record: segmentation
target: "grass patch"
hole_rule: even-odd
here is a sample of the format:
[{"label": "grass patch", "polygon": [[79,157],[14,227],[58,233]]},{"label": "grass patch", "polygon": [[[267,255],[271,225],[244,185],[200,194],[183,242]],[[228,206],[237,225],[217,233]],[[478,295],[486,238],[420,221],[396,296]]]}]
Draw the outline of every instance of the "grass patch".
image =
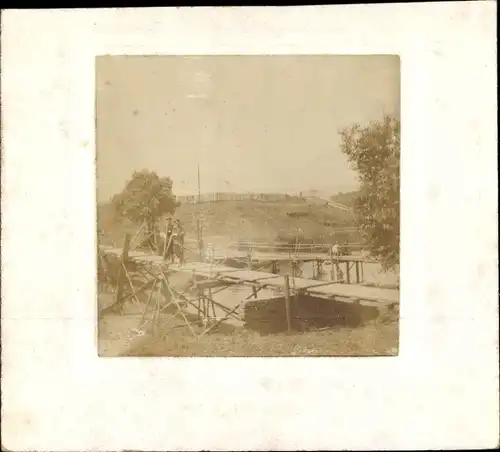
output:
[{"label": "grass patch", "polygon": [[397,355],[398,351],[399,327],[397,322],[381,323],[374,323],[356,328],[339,328],[301,333],[262,335],[246,330],[238,330],[230,334],[214,333],[200,339],[193,337],[186,328],[171,329],[156,338],[150,337],[141,343],[125,352],[120,356],[140,356],[159,357],[163,356],[180,357],[254,357],[319,356],[392,356]]}]

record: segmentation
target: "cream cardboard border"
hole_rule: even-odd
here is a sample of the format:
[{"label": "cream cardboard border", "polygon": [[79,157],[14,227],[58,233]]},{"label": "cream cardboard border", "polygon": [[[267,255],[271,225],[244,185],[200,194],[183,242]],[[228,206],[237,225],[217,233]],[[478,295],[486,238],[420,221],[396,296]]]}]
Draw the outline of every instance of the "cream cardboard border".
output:
[{"label": "cream cardboard border", "polygon": [[[2,101],[3,147],[2,196],[2,269],[3,447],[13,450],[192,450],[399,449],[493,447],[498,441],[497,300],[498,295],[496,205],[495,2],[272,8],[2,11]],[[98,359],[95,342],[94,230],[95,226],[94,157],[94,55],[113,54],[259,54],[263,53],[400,54],[402,65],[402,197],[401,346],[398,358],[280,359]]]}]

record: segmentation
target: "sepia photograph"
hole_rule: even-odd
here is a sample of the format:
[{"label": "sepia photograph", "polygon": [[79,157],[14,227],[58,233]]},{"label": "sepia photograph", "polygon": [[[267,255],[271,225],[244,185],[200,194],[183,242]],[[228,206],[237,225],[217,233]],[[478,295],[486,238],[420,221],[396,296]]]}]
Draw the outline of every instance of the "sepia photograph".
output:
[{"label": "sepia photograph", "polygon": [[133,356],[182,357],[397,356],[399,348],[400,185],[400,58],[396,55],[290,55],[118,56],[96,56],[96,149],[98,354],[110,357]]},{"label": "sepia photograph", "polygon": [[131,8],[2,10],[2,229],[2,309],[1,322],[2,450],[70,451],[145,450],[471,450],[496,448],[499,436],[498,311],[498,209],[497,140],[496,1],[244,8]]}]

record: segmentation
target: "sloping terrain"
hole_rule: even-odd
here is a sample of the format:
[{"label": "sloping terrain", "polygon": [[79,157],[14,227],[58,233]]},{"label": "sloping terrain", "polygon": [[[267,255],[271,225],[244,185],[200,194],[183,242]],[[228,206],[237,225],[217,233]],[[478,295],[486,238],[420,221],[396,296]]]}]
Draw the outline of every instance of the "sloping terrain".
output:
[{"label": "sloping terrain", "polygon": [[352,214],[333,208],[321,205],[304,203],[280,202],[235,201],[207,204],[193,205],[193,204],[181,206],[176,213],[187,229],[196,230],[195,216],[200,212],[204,219],[203,225],[205,234],[209,236],[224,236],[233,241],[241,240],[272,241],[282,238],[299,236],[318,239],[322,236],[328,236],[332,231],[332,227],[344,227],[353,226],[353,219]]},{"label": "sloping terrain", "polygon": [[331,201],[339,203],[349,207],[353,207],[354,205],[355,200],[359,194],[359,191],[350,191],[352,192],[339,193],[330,197]]},{"label": "sloping terrain", "polygon": [[[188,237],[196,238],[196,218],[199,213],[203,219],[203,236],[217,238],[221,241],[233,242],[238,241],[294,241],[297,236],[303,241],[320,241],[329,239],[334,229],[354,227],[354,217],[352,212],[348,212],[320,203],[289,201],[272,202],[250,201],[222,201],[213,203],[191,204],[182,204],[175,213],[175,217],[180,219],[186,231]],[[113,216],[111,205],[100,205],[98,209],[98,223],[101,230],[115,241],[121,241],[126,230],[134,234],[138,227],[127,221],[117,221]],[[350,232],[346,232],[344,237],[339,237],[342,233],[336,235],[337,238],[357,241],[357,237]]]}]

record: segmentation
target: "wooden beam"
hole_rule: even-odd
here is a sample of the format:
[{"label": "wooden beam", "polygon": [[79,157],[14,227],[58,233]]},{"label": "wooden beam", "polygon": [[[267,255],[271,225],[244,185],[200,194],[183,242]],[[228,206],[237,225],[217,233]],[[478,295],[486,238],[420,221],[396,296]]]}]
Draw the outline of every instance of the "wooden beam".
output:
[{"label": "wooden beam", "polygon": [[123,303],[123,291],[125,279],[125,273],[124,269],[127,261],[128,261],[128,256],[131,238],[130,234],[128,233],[124,236],[124,241],[123,248],[121,258],[121,264],[119,270],[117,289],[115,299],[115,305],[121,308]]},{"label": "wooden beam", "polygon": [[196,286],[200,289],[206,289],[215,288],[223,286],[227,286],[227,284],[219,279],[206,279],[208,280],[197,281]]}]

